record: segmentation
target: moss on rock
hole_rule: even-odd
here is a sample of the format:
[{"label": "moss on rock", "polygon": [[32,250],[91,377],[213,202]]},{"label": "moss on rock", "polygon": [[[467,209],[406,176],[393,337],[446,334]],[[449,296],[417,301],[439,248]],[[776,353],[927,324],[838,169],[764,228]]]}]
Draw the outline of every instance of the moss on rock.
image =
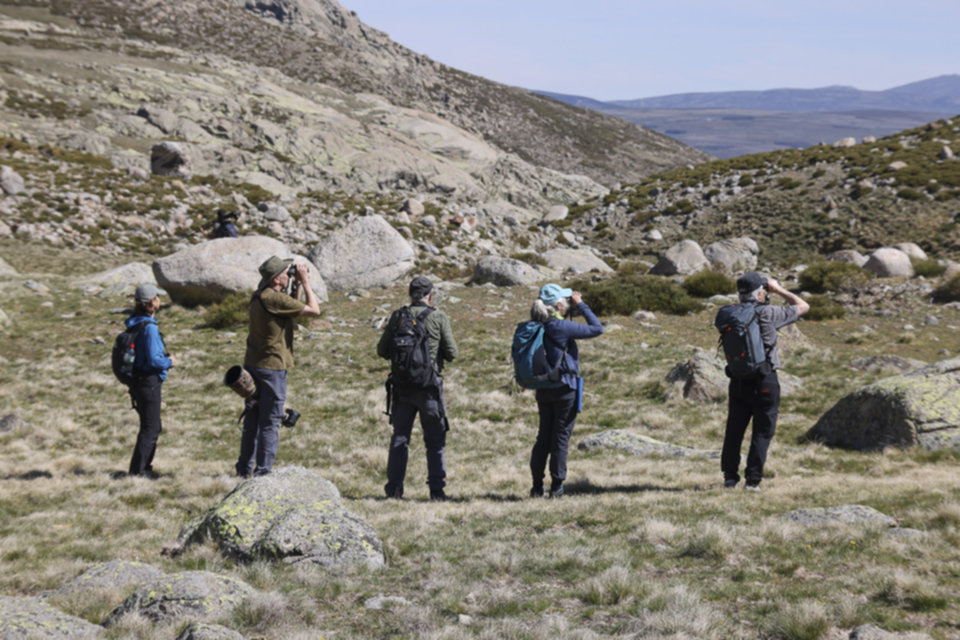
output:
[{"label": "moss on rock", "polygon": [[919,445],[929,450],[960,447],[960,358],[954,358],[929,365],[912,372],[878,381],[843,398],[823,415],[807,434],[808,438],[822,441],[828,445],[866,451],[880,450],[892,446],[904,448]]},{"label": "moss on rock", "polygon": [[383,545],[373,528],[343,508],[338,490],[332,483],[301,467],[284,467],[267,476],[252,478],[243,482],[210,511],[185,526],[180,534],[179,541],[183,546],[209,539],[217,541],[224,555],[245,560],[261,558],[297,563],[304,562],[327,566],[363,563],[376,567],[384,565]]},{"label": "moss on rock", "polygon": [[7,640],[22,640],[41,638],[54,638],[66,640],[93,638],[103,629],[87,621],[61,612],[47,604],[31,598],[0,596],[0,638]]}]

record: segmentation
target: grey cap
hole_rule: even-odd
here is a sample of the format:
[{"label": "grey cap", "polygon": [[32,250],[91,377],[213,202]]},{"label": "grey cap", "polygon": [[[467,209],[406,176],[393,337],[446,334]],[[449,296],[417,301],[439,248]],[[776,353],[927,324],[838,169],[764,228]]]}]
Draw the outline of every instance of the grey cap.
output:
[{"label": "grey cap", "polygon": [[409,286],[409,294],[412,300],[420,300],[427,296],[433,289],[433,284],[426,276],[416,276],[411,282]]},{"label": "grey cap", "polygon": [[135,299],[136,301],[144,304],[151,301],[159,295],[159,291],[156,285],[150,284],[140,284],[135,291]]}]

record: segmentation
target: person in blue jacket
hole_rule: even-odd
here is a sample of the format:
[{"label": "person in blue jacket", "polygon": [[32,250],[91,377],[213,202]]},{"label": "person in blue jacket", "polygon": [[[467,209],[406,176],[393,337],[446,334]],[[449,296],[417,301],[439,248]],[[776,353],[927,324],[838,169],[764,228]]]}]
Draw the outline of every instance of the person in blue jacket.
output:
[{"label": "person in blue jacket", "polygon": [[[539,413],[539,432],[531,453],[530,466],[533,482],[530,497],[544,497],[544,477],[548,456],[550,461],[551,488],[549,498],[561,498],[564,493],[563,484],[567,474],[566,464],[569,445],[578,410],[579,353],[576,340],[592,338],[603,334],[604,330],[594,314],[583,301],[580,293],[556,284],[543,285],[531,309],[531,320],[544,323],[544,348],[548,363],[552,367],[564,357],[559,380],[554,387],[536,390],[536,397]],[[579,312],[586,321],[586,325],[565,318]]]},{"label": "person in blue jacket", "polygon": [[130,388],[131,397],[140,419],[139,433],[129,468],[129,475],[155,479],[159,475],[151,468],[161,427],[161,387],[169,369],[176,365],[175,356],[165,354],[165,347],[155,317],[161,305],[157,287],[151,284],[143,284],[136,289],[134,311],[125,323],[128,328],[143,323],[135,341],[134,381]]}]

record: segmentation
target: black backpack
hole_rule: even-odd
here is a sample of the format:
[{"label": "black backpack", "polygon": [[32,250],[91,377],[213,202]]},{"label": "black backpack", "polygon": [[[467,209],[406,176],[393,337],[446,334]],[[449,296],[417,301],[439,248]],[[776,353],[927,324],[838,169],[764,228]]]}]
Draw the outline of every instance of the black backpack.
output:
[{"label": "black backpack", "polygon": [[430,354],[427,332],[424,321],[435,309],[429,307],[418,317],[412,313],[410,307],[402,307],[399,311],[399,321],[395,329],[390,343],[391,379],[394,386],[401,388],[425,388],[437,385],[436,372]]},{"label": "black backpack", "polygon": [[135,342],[140,332],[147,322],[143,321],[126,329],[117,336],[112,351],[111,361],[113,373],[119,381],[129,387],[134,383],[134,367],[136,356]]},{"label": "black backpack", "polygon": [[722,347],[727,362],[726,371],[727,376],[733,378],[753,378],[770,372],[771,368],[767,360],[759,325],[759,310],[754,303],[730,304],[721,308],[716,317],[715,324],[720,333],[719,343]]}]

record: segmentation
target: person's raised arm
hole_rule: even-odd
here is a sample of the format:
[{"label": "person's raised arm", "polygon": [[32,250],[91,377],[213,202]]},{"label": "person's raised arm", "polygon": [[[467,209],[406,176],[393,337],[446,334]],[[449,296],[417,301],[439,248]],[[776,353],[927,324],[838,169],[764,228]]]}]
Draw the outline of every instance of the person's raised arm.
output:
[{"label": "person's raised arm", "polygon": [[802,316],[808,312],[810,308],[809,304],[803,299],[782,287],[776,280],[770,278],[767,283],[768,293],[780,295],[789,304],[797,308],[798,316]]},{"label": "person's raised arm", "polygon": [[314,292],[309,284],[308,269],[307,265],[303,264],[296,264],[296,278],[304,292],[306,297],[306,305],[299,315],[299,317],[318,317],[320,313],[319,303]]}]

